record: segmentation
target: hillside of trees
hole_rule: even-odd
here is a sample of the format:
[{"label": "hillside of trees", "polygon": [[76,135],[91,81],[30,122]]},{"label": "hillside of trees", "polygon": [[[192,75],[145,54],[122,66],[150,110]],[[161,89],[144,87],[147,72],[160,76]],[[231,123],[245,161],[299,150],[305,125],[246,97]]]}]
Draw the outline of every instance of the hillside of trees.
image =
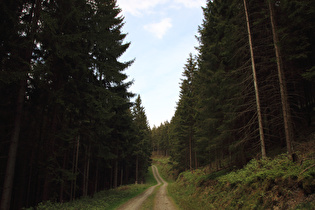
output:
[{"label": "hillside of trees", "polygon": [[152,129],[153,152],[162,155],[169,155],[174,170],[180,172],[205,166],[209,166],[213,170],[234,167],[240,168],[254,158],[271,157],[281,153],[287,153],[290,159],[296,160],[295,147],[314,131],[315,93],[315,2],[306,0],[283,0],[279,1],[269,0],[262,1],[234,0],[228,1],[214,0],[207,2],[204,12],[204,18],[197,37],[199,41],[198,55],[189,55],[183,71],[180,87],[180,95],[175,114],[170,122],[166,122]]},{"label": "hillside of trees", "polygon": [[141,182],[150,164],[151,148],[149,127],[140,96],[131,104],[134,94],[127,91],[132,82],[126,82],[127,77],[124,72],[134,61],[120,62],[119,58],[128,48],[130,43],[123,42],[126,35],[121,32],[124,20],[115,0],[64,0],[5,0],[0,2],[0,44],[0,92],[1,96],[0,111],[0,169],[1,209],[19,209],[23,207],[35,206],[39,202],[48,200],[61,202],[70,201],[81,196],[92,195],[100,190],[114,188],[123,184]]}]

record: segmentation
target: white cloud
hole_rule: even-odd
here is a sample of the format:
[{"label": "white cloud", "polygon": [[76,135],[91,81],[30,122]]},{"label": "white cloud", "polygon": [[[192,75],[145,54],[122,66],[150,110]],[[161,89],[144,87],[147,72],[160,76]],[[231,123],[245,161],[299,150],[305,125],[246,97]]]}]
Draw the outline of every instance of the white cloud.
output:
[{"label": "white cloud", "polygon": [[143,13],[143,11],[148,12],[150,12],[150,10],[160,4],[164,4],[168,2],[170,0],[118,0],[118,6],[123,9],[123,13],[129,13],[135,16],[141,16]]},{"label": "white cloud", "polygon": [[166,9],[165,5],[167,5],[171,7],[176,7],[180,5],[182,5],[187,8],[199,8],[206,5],[206,0],[117,0],[118,4],[118,5],[121,9],[122,7],[123,13],[130,13],[131,15],[138,16],[142,16],[144,12],[145,13],[152,13],[152,10],[157,8],[156,7],[163,4]]},{"label": "white cloud", "polygon": [[175,3],[182,4],[186,7],[189,8],[198,8],[202,6],[205,6],[206,1],[204,0],[175,0]]},{"label": "white cloud", "polygon": [[158,38],[160,39],[163,38],[163,37],[169,28],[170,29],[172,27],[171,18],[165,18],[160,21],[161,22],[149,24],[144,26],[144,29],[152,33]]}]

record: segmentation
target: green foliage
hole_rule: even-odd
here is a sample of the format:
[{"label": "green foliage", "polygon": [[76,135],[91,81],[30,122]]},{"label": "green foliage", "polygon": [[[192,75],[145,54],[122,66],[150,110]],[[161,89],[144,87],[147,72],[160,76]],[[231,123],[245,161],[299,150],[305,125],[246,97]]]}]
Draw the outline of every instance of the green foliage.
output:
[{"label": "green foliage", "polygon": [[183,73],[183,78],[180,87],[180,98],[177,104],[176,111],[174,116],[171,122],[172,126],[169,130],[170,134],[170,138],[172,139],[171,146],[170,154],[174,165],[174,169],[181,171],[197,167],[194,160],[196,155],[195,151],[196,151],[194,135],[195,113],[195,107],[196,99],[195,95],[196,91],[196,85],[195,83],[197,67],[196,57],[193,57],[191,53],[185,65]]},{"label": "green foliage", "polygon": [[153,164],[157,166],[158,169],[160,174],[166,181],[170,183],[174,182],[178,174],[176,173],[178,173],[171,164],[173,162],[170,162],[170,157],[160,156],[152,156]]},{"label": "green foliage", "polygon": [[308,70],[304,73],[303,72],[303,77],[306,79],[312,81],[310,80],[314,80],[315,76],[315,66],[312,67],[312,68]]},{"label": "green foliage", "polygon": [[[178,104],[168,130],[171,149],[169,153],[175,169],[183,171],[202,166],[211,165],[212,169],[218,169],[232,166],[241,167],[260,153],[259,146],[259,134],[255,93],[253,80],[250,49],[243,1],[228,1],[217,0],[208,2],[204,9],[204,19],[202,24],[199,28],[198,40],[200,44],[198,48],[199,53],[195,64],[191,54],[185,65]],[[283,69],[290,109],[292,113],[292,125],[305,126],[306,121],[311,125],[314,106],[314,58],[314,25],[311,21],[315,13],[315,2],[305,1],[289,1],[270,2],[275,5],[275,14],[276,34],[280,40],[278,44]],[[257,82],[267,154],[271,154],[274,148],[282,148],[285,144],[284,124],[282,115],[279,78],[276,71],[277,66],[268,1],[247,1],[249,21],[258,81]],[[295,131],[292,127],[291,132],[299,131],[297,127]],[[306,116],[303,120],[297,116]],[[157,130],[164,128],[162,124]],[[190,69],[192,73],[188,73]]]},{"label": "green foliage", "polygon": [[[125,42],[126,34],[122,33],[123,19],[117,1],[107,0],[87,1],[83,0],[55,1],[4,1],[0,3],[1,17],[0,25],[4,32],[0,36],[0,90],[2,98],[0,116],[1,155],[7,156],[8,138],[13,132],[17,93],[22,83],[26,88],[24,99],[20,137],[22,144],[19,148],[17,159],[16,179],[20,183],[13,192],[12,209],[18,209],[23,205],[35,205],[39,200],[68,201],[83,196],[90,196],[99,191],[135,181],[135,153],[141,150],[142,142],[146,147],[142,150],[141,175],[142,180],[150,162],[150,135],[147,127],[144,135],[143,128],[136,128],[138,124],[131,112],[132,103],[130,101],[134,95],[127,90],[133,82],[126,82],[127,76],[124,71],[133,61],[121,61],[120,57],[128,48],[131,43]],[[5,171],[5,158],[1,162],[1,170]],[[24,198],[17,201],[18,194]]]},{"label": "green foliage", "polygon": [[139,94],[132,109],[133,121],[134,135],[135,133],[134,140],[134,145],[133,154],[132,154],[134,158],[137,162],[136,170],[137,170],[138,177],[136,177],[136,181],[143,180],[148,168],[151,163],[151,158],[150,160],[151,154],[151,134],[144,108],[142,105],[141,99]]},{"label": "green foliage", "polygon": [[288,158],[286,154],[283,154],[274,159],[267,158],[258,160],[252,159],[244,168],[234,172],[232,172],[225,176],[218,178],[218,181],[223,184],[228,183],[232,185],[242,184],[249,185],[255,182],[262,182],[265,180],[271,180],[282,179],[286,180],[291,179],[300,181],[305,180],[311,177],[314,177],[315,173],[315,168],[311,169],[302,174],[300,174],[303,170],[311,166],[314,161],[310,160],[305,161],[302,166],[298,164],[293,162]]},{"label": "green foliage", "polygon": [[[128,185],[119,187],[115,189],[107,190],[99,192],[95,194],[91,197],[87,196],[88,197],[83,197],[74,201],[65,203],[54,203],[50,201],[39,203],[36,209],[58,210],[61,209],[69,210],[80,209],[116,209],[120,205],[126,202],[130,199],[140,194],[145,190],[151,186],[155,185],[157,183],[153,175],[151,167],[150,167],[149,171],[146,175],[146,184]],[[34,209],[31,208],[27,210]]]},{"label": "green foliage", "polygon": [[154,126],[151,131],[152,145],[152,149],[155,155],[161,155],[168,156],[171,149],[170,140],[170,124],[167,120],[166,122],[162,123],[161,124],[158,128]]},{"label": "green foliage", "polygon": [[152,171],[152,167],[150,167],[149,166],[148,171],[145,176],[145,184],[152,186],[157,184],[157,182],[154,176]]},{"label": "green foliage", "polygon": [[315,175],[315,171],[314,167],[308,168],[314,165],[315,161],[311,159],[304,160],[302,165],[299,163],[295,163],[288,159],[286,153],[273,159],[252,160],[242,169],[231,172],[224,170],[212,173],[207,172],[206,168],[191,171],[187,171],[180,174],[176,182],[170,185],[169,192],[172,193],[175,200],[180,205],[181,209],[215,209],[219,208],[230,209],[255,209],[278,208],[285,208],[308,209],[315,206],[315,202],[313,198],[314,190],[311,190],[315,185],[314,179]]},{"label": "green foliage", "polygon": [[145,190],[151,185],[147,184],[145,185],[133,185],[123,186],[116,189],[108,190],[97,193],[92,197],[84,197],[74,201],[65,203],[54,203],[49,201],[40,203],[35,209],[43,209],[52,210],[65,209],[69,210],[80,209],[115,209],[121,204],[136,196]]}]

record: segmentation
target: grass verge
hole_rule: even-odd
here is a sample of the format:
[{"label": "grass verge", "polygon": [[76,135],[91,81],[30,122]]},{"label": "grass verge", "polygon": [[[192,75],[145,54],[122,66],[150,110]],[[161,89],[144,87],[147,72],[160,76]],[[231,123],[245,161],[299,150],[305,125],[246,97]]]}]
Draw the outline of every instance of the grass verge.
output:
[{"label": "grass verge", "polygon": [[148,188],[158,183],[155,181],[152,171],[151,166],[148,173],[146,177],[146,184],[139,184],[127,185],[116,188],[117,189],[105,190],[97,193],[92,197],[83,197],[74,201],[65,203],[54,203],[49,201],[41,203],[35,208],[30,208],[27,210],[34,210],[32,209],[41,210],[58,210],[63,209],[63,210],[86,209],[94,209],[92,210],[103,209],[110,210],[115,209],[132,198],[142,193]]},{"label": "grass verge", "polygon": [[154,156],[152,157],[153,163],[156,167],[157,166],[158,169],[160,174],[163,179],[169,183],[173,183],[175,180],[176,173],[172,170],[171,163],[169,159],[169,157],[161,156]]},{"label": "grass verge", "polygon": [[181,209],[276,209],[315,209],[315,167],[312,167],[315,162],[314,158],[308,158],[302,163],[294,163],[288,159],[286,155],[280,155],[273,159],[251,160],[243,169],[232,172],[224,171],[208,174],[205,169],[199,169],[191,171],[187,171],[180,174],[176,182],[169,186],[169,191],[176,203],[178,203]]}]

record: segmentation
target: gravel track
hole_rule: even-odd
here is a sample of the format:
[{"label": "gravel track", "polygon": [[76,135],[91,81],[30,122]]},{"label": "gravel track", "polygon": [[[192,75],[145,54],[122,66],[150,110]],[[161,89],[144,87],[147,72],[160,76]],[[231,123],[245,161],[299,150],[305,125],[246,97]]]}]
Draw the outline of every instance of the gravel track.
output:
[{"label": "gravel track", "polygon": [[176,210],[176,208],[172,202],[167,195],[167,186],[168,184],[159,174],[157,167],[153,165],[152,168],[153,174],[158,183],[158,184],[153,186],[149,188],[141,194],[130,200],[118,208],[118,210],[137,210],[141,208],[141,206],[146,199],[151,195],[156,187],[162,184],[155,197],[154,205],[154,209],[157,210]]}]

